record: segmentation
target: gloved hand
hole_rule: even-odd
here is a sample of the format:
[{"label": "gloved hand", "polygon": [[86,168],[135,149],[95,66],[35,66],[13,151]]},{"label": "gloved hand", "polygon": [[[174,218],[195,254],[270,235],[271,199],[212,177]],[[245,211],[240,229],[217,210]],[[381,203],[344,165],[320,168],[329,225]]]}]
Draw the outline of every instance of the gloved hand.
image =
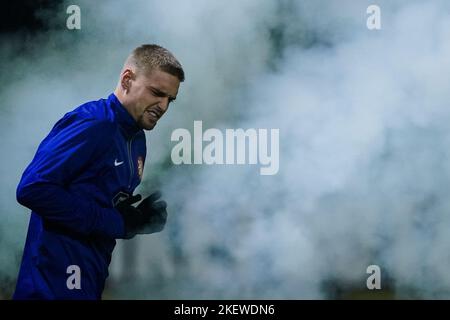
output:
[{"label": "gloved hand", "polygon": [[141,200],[141,195],[134,195],[119,203],[116,208],[123,217],[125,228],[125,234],[124,239],[131,239],[137,234],[148,234],[161,231],[164,227],[167,217],[167,213],[166,209],[167,205],[165,201],[156,201],[161,197],[161,193],[157,191],[145,199],[136,207],[131,205]]},{"label": "gloved hand", "polygon": [[124,239],[131,239],[137,234],[137,230],[139,230],[145,221],[142,213],[136,208],[131,205],[141,200],[142,196],[138,194],[130,197],[127,199],[117,204],[116,207],[123,219],[125,228],[125,232]]},{"label": "gloved hand", "polygon": [[143,200],[136,208],[143,214],[145,222],[142,229],[138,232],[141,233],[148,234],[162,231],[165,225],[167,218],[167,214],[166,207],[167,209],[167,204],[164,200],[156,201],[161,198],[161,192],[157,191],[152,194]]}]

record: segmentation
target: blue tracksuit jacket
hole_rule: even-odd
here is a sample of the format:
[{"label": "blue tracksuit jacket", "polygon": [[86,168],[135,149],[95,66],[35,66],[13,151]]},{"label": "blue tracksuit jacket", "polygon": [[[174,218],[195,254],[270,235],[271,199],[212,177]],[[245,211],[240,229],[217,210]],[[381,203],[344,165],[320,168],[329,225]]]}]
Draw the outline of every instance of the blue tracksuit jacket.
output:
[{"label": "blue tracksuit jacket", "polygon": [[[32,210],[21,266],[13,299],[100,299],[108,273],[108,268],[117,238],[124,237],[124,226],[122,218],[114,207],[118,202],[131,195],[141,180],[146,154],[145,134],[113,93],[108,98],[83,104],[67,114],[57,122],[49,134],[41,143],[34,158],[24,172],[17,189],[17,201]],[[79,288],[74,287],[74,266],[79,268]]]}]

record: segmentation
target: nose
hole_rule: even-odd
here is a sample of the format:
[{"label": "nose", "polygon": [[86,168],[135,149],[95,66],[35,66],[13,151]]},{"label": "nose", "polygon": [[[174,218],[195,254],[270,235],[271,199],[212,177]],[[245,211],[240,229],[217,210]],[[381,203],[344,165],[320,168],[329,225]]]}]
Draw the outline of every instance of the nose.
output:
[{"label": "nose", "polygon": [[167,97],[162,97],[160,102],[159,105],[159,106],[163,112],[164,114],[167,110],[169,105],[169,98]]}]

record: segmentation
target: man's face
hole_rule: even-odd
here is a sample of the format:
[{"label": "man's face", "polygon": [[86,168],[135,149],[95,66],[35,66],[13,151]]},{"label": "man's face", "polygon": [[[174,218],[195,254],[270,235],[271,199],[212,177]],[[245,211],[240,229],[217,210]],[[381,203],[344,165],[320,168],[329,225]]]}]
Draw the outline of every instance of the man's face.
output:
[{"label": "man's face", "polygon": [[158,121],[167,110],[170,103],[176,98],[178,91],[180,82],[177,77],[160,70],[153,70],[146,75],[142,72],[135,74],[130,72],[130,76],[128,90],[124,104],[132,116],[141,128],[147,130],[152,130]]}]

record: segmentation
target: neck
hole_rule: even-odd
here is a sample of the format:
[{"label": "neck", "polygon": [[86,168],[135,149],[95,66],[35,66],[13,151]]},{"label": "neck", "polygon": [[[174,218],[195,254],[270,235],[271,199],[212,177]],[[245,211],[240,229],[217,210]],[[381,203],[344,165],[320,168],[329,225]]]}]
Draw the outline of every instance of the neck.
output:
[{"label": "neck", "polygon": [[124,104],[124,98],[122,93],[120,89],[118,88],[117,87],[114,91],[114,94],[121,103],[123,106]]},{"label": "neck", "polygon": [[133,118],[136,122],[137,120],[131,111],[129,106],[126,102],[125,96],[123,92],[123,91],[118,88],[116,88],[114,92],[114,94],[122,105],[128,112]]}]

